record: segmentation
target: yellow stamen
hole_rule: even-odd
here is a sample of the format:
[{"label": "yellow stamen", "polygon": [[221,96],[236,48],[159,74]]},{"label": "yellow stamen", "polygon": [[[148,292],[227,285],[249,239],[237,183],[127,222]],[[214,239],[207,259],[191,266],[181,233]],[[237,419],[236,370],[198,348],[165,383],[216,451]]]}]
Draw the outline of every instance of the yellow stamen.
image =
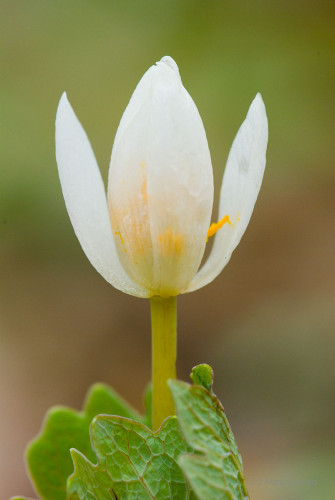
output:
[{"label": "yellow stamen", "polygon": [[212,223],[209,228],[207,233],[207,237],[206,242],[207,242],[209,238],[216,234],[217,231],[226,223],[232,225],[228,215],[225,215],[221,220],[215,223]]}]

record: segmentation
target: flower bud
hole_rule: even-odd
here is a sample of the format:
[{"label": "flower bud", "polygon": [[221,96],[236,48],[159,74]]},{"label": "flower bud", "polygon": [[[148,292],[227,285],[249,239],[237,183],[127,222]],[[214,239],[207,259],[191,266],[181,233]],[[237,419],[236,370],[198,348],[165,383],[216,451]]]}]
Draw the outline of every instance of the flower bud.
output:
[{"label": "flower bud", "polygon": [[177,66],[170,57],[165,57],[147,71],[139,83],[123,115],[114,143],[111,159],[108,187],[108,205],[119,258],[126,271],[133,280],[156,295],[166,296],[175,295],[187,286],[197,272],[204,252],[213,203],[213,178],[211,162],[205,131],[198,111],[192,99],[182,84]]}]

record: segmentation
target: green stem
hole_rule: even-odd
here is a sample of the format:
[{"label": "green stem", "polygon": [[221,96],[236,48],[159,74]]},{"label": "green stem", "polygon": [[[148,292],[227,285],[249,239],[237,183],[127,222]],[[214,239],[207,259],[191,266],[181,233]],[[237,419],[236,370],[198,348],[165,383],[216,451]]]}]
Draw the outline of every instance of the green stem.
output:
[{"label": "green stem", "polygon": [[152,387],[153,391],[152,398],[152,405],[153,429],[156,430],[165,418],[175,413],[173,400],[167,383],[168,379],[176,378],[177,331],[177,301],[176,297],[163,298],[155,296],[150,299],[151,311],[152,337]]}]

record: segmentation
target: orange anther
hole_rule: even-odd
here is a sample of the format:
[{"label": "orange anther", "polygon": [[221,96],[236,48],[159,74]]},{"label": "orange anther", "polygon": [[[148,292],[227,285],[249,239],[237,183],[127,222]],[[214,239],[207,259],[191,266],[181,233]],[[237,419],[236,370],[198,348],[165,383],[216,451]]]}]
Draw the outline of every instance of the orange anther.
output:
[{"label": "orange anther", "polygon": [[232,225],[228,215],[225,215],[221,220],[215,223],[212,223],[209,228],[207,233],[207,237],[206,242],[211,237],[226,223]]}]

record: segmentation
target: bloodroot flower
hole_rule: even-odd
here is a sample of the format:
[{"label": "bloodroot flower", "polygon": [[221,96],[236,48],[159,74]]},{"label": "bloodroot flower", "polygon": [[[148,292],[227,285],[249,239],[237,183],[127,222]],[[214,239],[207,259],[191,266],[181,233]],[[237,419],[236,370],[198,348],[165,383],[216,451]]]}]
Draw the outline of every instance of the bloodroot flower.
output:
[{"label": "bloodroot flower", "polygon": [[[246,118],[239,130],[230,151],[220,192],[219,222],[210,225],[213,201],[213,176],[210,154],[203,124],[195,103],[183,86],[176,63],[169,57],[165,57],[147,71],[137,86],[121,120],[115,139],[111,157],[107,196],[95,157],[88,139],[64,93],[59,104],[56,121],[56,154],[63,194],[72,225],[86,255],[98,272],[115,287],[129,294],[140,297],[169,297],[199,289],[214,279],[228,262],[248,225],[263,177],[268,134],[267,119],[262,97],[258,93],[251,105]],[[208,238],[214,235],[214,243],[210,254],[204,265],[199,269]]]}]

